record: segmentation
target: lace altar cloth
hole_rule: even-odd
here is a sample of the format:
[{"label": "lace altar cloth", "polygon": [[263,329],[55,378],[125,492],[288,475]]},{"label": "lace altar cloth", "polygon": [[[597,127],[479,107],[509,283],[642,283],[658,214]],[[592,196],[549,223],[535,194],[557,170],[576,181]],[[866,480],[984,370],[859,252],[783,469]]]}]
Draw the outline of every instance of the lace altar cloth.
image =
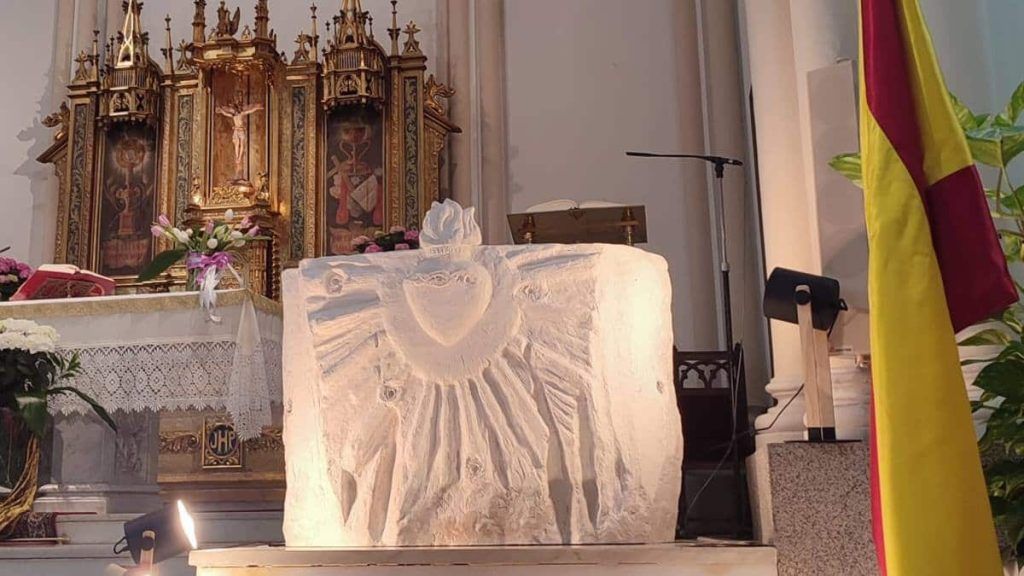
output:
[{"label": "lace altar cloth", "polygon": [[[257,437],[263,427],[271,424],[271,404],[281,403],[281,313],[278,305],[242,290],[220,292],[218,306],[221,323],[209,322],[194,293],[125,296],[69,300],[10,303],[0,305],[0,317],[29,319],[56,328],[61,335],[61,348],[80,354],[83,371],[73,384],[109,410],[141,411],[146,410],[226,409],[233,418],[238,434],[244,439]],[[64,414],[87,413],[88,407],[74,397],[55,398],[50,410]]]}]

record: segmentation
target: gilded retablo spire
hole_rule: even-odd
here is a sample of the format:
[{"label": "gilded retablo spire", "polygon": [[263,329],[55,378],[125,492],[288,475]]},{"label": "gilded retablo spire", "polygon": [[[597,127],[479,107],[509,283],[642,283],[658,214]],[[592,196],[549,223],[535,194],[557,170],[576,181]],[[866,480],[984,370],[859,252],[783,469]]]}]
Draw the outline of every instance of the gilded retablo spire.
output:
[{"label": "gilded retablo spire", "polygon": [[123,4],[123,9],[125,13],[125,20],[121,34],[119,38],[120,44],[118,55],[115,65],[117,69],[131,68],[143,65],[148,60],[148,35],[142,31],[141,20],[141,13],[142,3],[137,0],[126,0]]},{"label": "gilded retablo spire", "polygon": [[[159,89],[162,71],[149,57],[149,34],[142,29],[141,18],[142,2],[138,0],[126,0],[122,5],[124,12],[124,24],[118,36],[107,45],[106,70],[102,77],[100,89],[100,120],[107,123],[117,121],[135,121],[154,122],[159,112]],[[98,61],[98,46],[94,51],[94,59]]]},{"label": "gilded retablo spire", "polygon": [[269,8],[267,0],[258,0],[255,11],[256,37],[262,39],[268,39],[270,36],[269,21]]},{"label": "gilded retablo spire", "polygon": [[383,49],[373,38],[368,29],[369,13],[363,10],[360,0],[343,0],[341,11],[332,18],[333,26],[328,29],[328,39],[324,57],[325,83],[324,104],[329,109],[339,105],[354,104],[382,104],[384,100],[385,54]]}]

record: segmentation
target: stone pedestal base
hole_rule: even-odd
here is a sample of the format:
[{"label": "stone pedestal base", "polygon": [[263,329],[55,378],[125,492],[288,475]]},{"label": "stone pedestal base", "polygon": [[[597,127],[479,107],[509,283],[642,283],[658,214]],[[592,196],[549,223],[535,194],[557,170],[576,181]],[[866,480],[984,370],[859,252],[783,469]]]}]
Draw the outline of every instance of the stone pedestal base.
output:
[{"label": "stone pedestal base", "polygon": [[114,514],[149,512],[162,506],[157,481],[158,436],[159,416],[152,412],[133,413],[115,412],[113,416],[118,426],[117,434],[93,416],[58,416],[54,417],[53,441],[43,468],[43,477],[50,481],[41,487],[34,509],[39,512]]},{"label": "stone pedestal base", "polygon": [[140,514],[161,508],[162,504],[158,486],[154,483],[146,485],[77,484],[67,485],[48,484],[41,486],[32,509],[36,512],[73,513],[89,513],[102,515],[117,514]]},{"label": "stone pedestal base", "polygon": [[747,460],[755,522],[755,535],[759,541],[773,545],[778,553],[778,576],[800,576],[810,574],[841,574],[845,576],[873,576],[878,574],[871,525],[869,454],[867,444],[862,441],[836,444],[785,443],[762,446]]},{"label": "stone pedestal base", "polygon": [[190,563],[197,568],[196,576],[466,576],[472,575],[503,576],[670,576],[776,576],[775,551],[769,548],[739,547],[703,547],[683,545],[653,545],[647,546],[421,548],[324,549],[243,548],[239,549],[198,551],[191,554]]}]

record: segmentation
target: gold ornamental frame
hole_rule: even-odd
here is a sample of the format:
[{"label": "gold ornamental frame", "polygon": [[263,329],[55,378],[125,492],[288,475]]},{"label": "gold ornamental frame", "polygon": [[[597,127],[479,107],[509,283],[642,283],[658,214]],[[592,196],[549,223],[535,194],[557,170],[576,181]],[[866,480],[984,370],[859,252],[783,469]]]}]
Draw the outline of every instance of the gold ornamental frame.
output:
[{"label": "gold ornamental frame", "polygon": [[[373,36],[372,19],[359,0],[336,0],[342,8],[321,25],[316,6],[311,7],[310,33],[300,33],[291,58],[279,50],[277,34],[271,29],[269,0],[257,0],[253,23],[242,22],[242,11],[219,1],[213,26],[207,23],[207,0],[196,0],[191,39],[174,44],[168,17],[160,64],[150,57],[149,36],[141,29],[141,1],[127,0],[123,33],[102,44],[97,32],[91,49],[78,55],[67,101],[43,123],[56,130],[53,144],[38,160],[53,165],[59,184],[55,261],[93,270],[99,266],[104,232],[101,227],[107,131],[121,123],[143,123],[155,130],[155,210],[180,223],[198,227],[232,209],[237,220],[249,217],[272,239],[245,252],[247,282],[255,291],[271,298],[279,297],[281,268],[296,266],[300,260],[332,254],[331,227],[343,226],[327,208],[332,184],[328,180],[328,120],[340,110],[377,110],[381,116],[383,148],[379,190],[374,196],[384,220],[370,227],[386,232],[392,227],[416,228],[432,203],[450,196],[447,151],[449,135],[461,132],[448,118],[447,100],[455,91],[426,76],[427,56],[421,51],[415,23],[399,28],[397,2],[393,0],[387,49]],[[214,172],[215,148],[232,145],[214,100],[215,83],[227,75],[245,80],[251,105],[262,110],[234,130],[244,149],[235,149],[235,158],[247,157],[244,177],[226,182]],[[154,281],[140,284],[133,273],[116,277],[119,294],[179,290],[184,284],[185,270],[176,268]],[[160,238],[151,246],[154,254],[169,246]],[[354,202],[346,194],[336,202]]]}]

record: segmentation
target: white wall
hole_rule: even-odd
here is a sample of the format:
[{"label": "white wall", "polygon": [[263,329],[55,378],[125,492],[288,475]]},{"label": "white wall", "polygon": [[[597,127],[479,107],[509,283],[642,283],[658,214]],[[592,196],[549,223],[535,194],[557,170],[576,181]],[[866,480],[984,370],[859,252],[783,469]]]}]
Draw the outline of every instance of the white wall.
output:
[{"label": "white wall", "polygon": [[1024,21],[1024,3],[1019,0],[985,0],[983,3],[987,11],[985,25],[982,31],[982,38],[988,42],[993,76],[992,85],[994,105],[1002,106],[1016,87],[1024,80],[1024,36],[1019,32]]},{"label": "white wall", "polygon": [[[618,0],[509,0],[506,4],[510,162],[510,204],[514,213],[551,199],[602,200],[646,205],[650,240],[646,248],[668,258],[674,287],[676,344],[685,349],[717,347],[717,338],[711,241],[704,168],[675,161],[655,161],[626,158],[626,150],[688,151],[684,123],[701,104],[686,92],[683,80],[700,82],[691,75],[696,62],[682,62],[677,47],[682,33],[678,28],[680,2],[665,0],[626,2]],[[687,128],[703,133],[699,115]]]},{"label": "white wall", "polygon": [[[992,102],[988,109],[994,111],[1002,109],[1017,86],[1024,80],[1024,36],[1019,32],[1024,19],[1024,2],[1017,0],[984,0],[984,5],[987,13],[982,38],[988,43],[988,55],[991,60],[991,84]],[[1011,175],[1016,186],[1024,185],[1024,159],[1018,159],[1013,165]]]},{"label": "white wall", "polygon": [[[50,142],[51,131],[40,124],[41,118],[54,110],[51,101],[52,36],[55,23],[56,3],[52,0],[6,0],[0,10],[0,36],[3,46],[0,56],[0,138],[0,248],[10,245],[12,249],[7,255],[37,264],[48,259],[52,253],[52,240],[55,223],[40,215],[55,213],[52,169],[35,162],[35,158],[47,148]],[[50,238],[50,242],[38,242],[36,238]]]}]

